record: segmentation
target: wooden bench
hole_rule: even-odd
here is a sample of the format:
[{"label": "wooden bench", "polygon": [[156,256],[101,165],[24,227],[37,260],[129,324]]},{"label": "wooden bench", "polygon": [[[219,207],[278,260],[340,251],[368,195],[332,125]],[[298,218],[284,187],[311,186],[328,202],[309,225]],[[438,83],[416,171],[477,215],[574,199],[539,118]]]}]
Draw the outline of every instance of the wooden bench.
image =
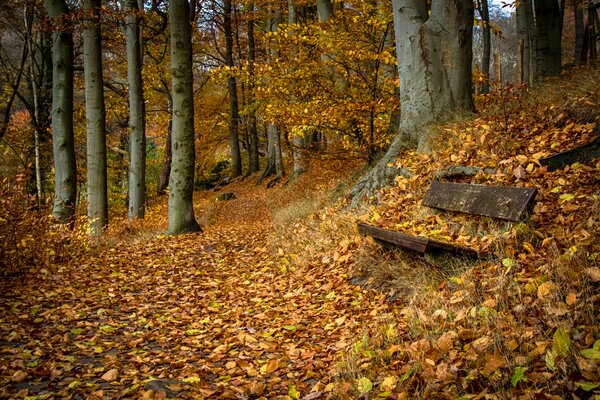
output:
[{"label": "wooden bench", "polygon": [[[534,188],[527,188],[500,186],[492,186],[456,183],[445,183],[433,181],[421,205],[439,209],[485,216],[511,221],[518,221],[533,210],[535,196],[538,190]],[[426,237],[410,235],[366,224],[359,223],[358,228],[362,235],[371,236],[378,240],[421,253],[438,252],[446,252],[476,257],[480,255],[479,251],[470,248],[436,240]]]}]

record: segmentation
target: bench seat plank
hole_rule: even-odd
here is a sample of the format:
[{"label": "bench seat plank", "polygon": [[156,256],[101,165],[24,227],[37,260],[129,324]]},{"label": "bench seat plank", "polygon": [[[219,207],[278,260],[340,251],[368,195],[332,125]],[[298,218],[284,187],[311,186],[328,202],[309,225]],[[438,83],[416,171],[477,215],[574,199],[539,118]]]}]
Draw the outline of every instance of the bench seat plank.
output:
[{"label": "bench seat plank", "polygon": [[473,249],[435,240],[430,238],[410,235],[404,233],[393,231],[362,223],[358,224],[359,233],[366,236],[370,236],[378,240],[404,248],[422,253],[437,252],[443,251],[460,254],[472,257],[477,257],[481,254]]}]

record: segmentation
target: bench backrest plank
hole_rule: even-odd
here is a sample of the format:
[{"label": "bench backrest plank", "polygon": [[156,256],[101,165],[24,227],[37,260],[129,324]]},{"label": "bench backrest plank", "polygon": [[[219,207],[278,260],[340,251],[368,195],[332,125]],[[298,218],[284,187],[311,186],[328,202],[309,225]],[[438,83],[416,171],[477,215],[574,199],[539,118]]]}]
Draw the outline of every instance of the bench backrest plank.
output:
[{"label": "bench backrest plank", "polygon": [[513,221],[518,221],[526,213],[532,210],[537,189],[529,188],[452,183],[433,181],[421,204],[426,206],[445,210],[462,212]]}]

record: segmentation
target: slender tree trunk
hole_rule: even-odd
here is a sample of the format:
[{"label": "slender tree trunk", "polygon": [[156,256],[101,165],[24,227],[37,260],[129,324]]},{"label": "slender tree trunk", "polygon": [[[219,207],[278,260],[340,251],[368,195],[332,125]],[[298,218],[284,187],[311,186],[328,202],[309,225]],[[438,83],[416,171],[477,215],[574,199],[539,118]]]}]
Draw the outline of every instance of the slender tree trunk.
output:
[{"label": "slender tree trunk", "polygon": [[69,12],[65,0],[45,0],[46,9],[54,27],[52,52],[53,66],[52,127],[55,176],[55,195],[53,209],[53,218],[60,223],[68,223],[74,227],[74,221],[77,183],[76,164],[74,145],[73,118],[73,41],[70,28],[64,25],[69,19]]},{"label": "slender tree trunk", "polygon": [[157,195],[164,195],[168,186],[171,171],[172,155],[172,118],[168,124],[167,136],[166,138],[164,158],[163,163],[159,177],[158,181],[157,190]]},{"label": "slender tree trunk", "polygon": [[[248,50],[248,67],[249,77],[247,102],[249,110],[248,115],[248,126],[247,124],[249,143],[249,164],[248,173],[251,174],[260,170],[259,160],[257,124],[257,120],[254,105],[254,74],[255,52],[254,21],[250,15],[247,24]],[[252,13],[254,7],[251,3],[250,8]]]},{"label": "slender tree trunk", "polygon": [[[268,161],[262,174],[258,182],[260,183],[265,178],[274,173],[278,179],[283,177],[285,174],[283,163],[280,140],[280,133],[278,128],[273,121],[267,124],[268,156]],[[272,33],[277,31],[280,18],[279,13],[276,17],[271,19],[268,23],[268,27]],[[270,49],[269,52],[272,58],[277,56],[277,51]]]},{"label": "slender tree trunk", "polygon": [[[305,141],[303,136],[296,134],[292,137],[293,171],[290,179],[294,179],[306,171],[307,167],[303,152],[304,153]],[[294,27],[297,23],[297,14],[294,2],[294,0],[288,0],[288,24]],[[291,58],[293,58],[295,50],[291,50]]]},{"label": "slender tree trunk", "polygon": [[583,55],[584,27],[584,13],[583,9],[584,5],[582,0],[574,0],[573,5],[575,24],[575,40],[574,63],[575,65],[582,63],[583,59]]},{"label": "slender tree trunk", "polygon": [[129,186],[128,215],[131,219],[144,217],[145,212],[146,192],[145,176],[146,164],[146,147],[143,86],[142,79],[142,72],[141,49],[137,0],[125,0],[125,23],[129,90],[129,117],[130,137],[129,150],[130,154],[129,173]]},{"label": "slender tree trunk", "polygon": [[170,0],[171,57],[172,71],[172,95],[173,103],[172,124],[172,168],[169,184],[168,217],[168,234],[178,234],[190,232],[198,232],[200,228],[194,216],[193,197],[195,154],[193,85],[191,31],[189,4],[187,0]]},{"label": "slender tree trunk", "polygon": [[489,13],[488,0],[480,0],[480,15],[483,25],[483,46],[482,67],[482,71],[485,75],[487,80],[482,87],[482,93],[485,94],[489,93],[490,71],[491,43],[491,33],[489,17]]},{"label": "slender tree trunk", "polygon": [[560,9],[557,0],[536,0],[534,5],[535,13],[536,41],[536,72],[539,77],[551,76],[560,74],[561,68],[561,32]]},{"label": "slender tree trunk", "polygon": [[104,100],[102,67],[100,13],[101,0],[84,0],[84,12],[85,16],[83,37],[84,43],[84,65],[85,87],[87,131],[87,166],[88,188],[88,216],[90,223],[91,233],[96,236],[101,234],[103,228],[107,226],[108,220],[107,177],[106,152],[105,109]]},{"label": "slender tree trunk", "polygon": [[[231,75],[228,79],[228,86],[230,109],[229,131],[230,137],[230,148],[232,161],[231,166],[232,170],[231,177],[234,178],[242,175],[241,155],[239,141],[239,115],[236,78]],[[224,0],[224,30],[226,46],[226,65],[231,68],[234,66],[233,53],[233,38],[231,17],[232,15],[232,0]]]}]

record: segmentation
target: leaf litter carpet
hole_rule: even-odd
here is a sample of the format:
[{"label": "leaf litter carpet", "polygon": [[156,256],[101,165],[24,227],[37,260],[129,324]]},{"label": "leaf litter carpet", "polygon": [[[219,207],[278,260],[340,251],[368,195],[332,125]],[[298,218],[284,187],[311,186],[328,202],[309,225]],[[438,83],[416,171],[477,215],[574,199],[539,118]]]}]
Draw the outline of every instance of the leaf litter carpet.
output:
[{"label": "leaf litter carpet", "polygon": [[326,398],[332,396],[337,365],[340,355],[364,329],[387,311],[387,305],[383,298],[349,284],[343,268],[317,264],[291,271],[279,264],[274,250],[267,244],[272,229],[263,194],[236,192],[238,199],[220,205],[214,222],[201,233],[172,237],[156,236],[144,241],[130,241],[90,257],[58,266],[51,272],[45,270],[0,282],[0,397],[20,398],[30,396],[41,398],[115,398],[126,397],[163,398]]}]

